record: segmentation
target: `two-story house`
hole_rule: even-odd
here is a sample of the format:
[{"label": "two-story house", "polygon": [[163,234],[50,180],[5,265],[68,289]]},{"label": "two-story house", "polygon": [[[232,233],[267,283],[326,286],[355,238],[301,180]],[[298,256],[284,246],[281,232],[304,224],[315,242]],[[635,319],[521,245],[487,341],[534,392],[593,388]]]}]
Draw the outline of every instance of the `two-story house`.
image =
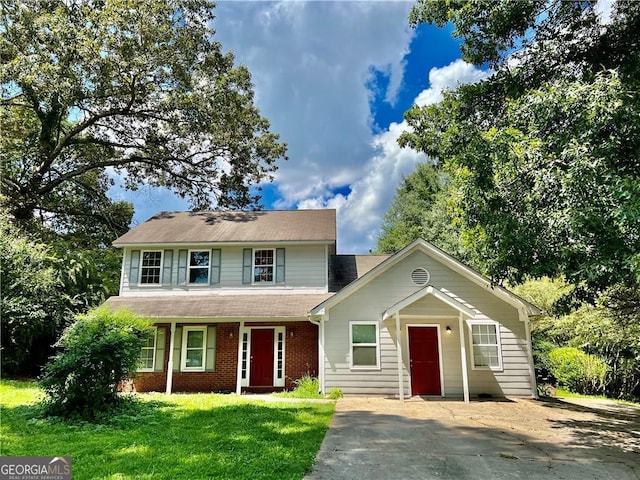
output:
[{"label": "two-story house", "polygon": [[155,320],[156,332],[142,351],[141,367],[134,381],[137,391],[271,391],[294,386],[292,381],[308,373],[319,377],[323,392],[338,387],[346,394],[431,395],[468,398],[476,394],[535,396],[535,386],[528,318],[540,311],[423,240],[418,240],[394,255],[337,255],[335,210],[297,210],[248,212],[162,212],[117,239],[113,244],[124,249],[120,295],[107,300],[106,305],[113,309],[124,307]]}]

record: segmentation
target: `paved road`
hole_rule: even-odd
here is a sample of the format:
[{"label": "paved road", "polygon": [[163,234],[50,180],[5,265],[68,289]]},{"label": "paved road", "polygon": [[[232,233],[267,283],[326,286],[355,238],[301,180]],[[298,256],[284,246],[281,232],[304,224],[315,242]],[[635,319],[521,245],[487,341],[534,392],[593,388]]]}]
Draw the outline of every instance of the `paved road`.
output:
[{"label": "paved road", "polygon": [[403,404],[397,400],[380,398],[344,398],[338,401],[335,415],[316,459],[313,470],[306,476],[305,480],[382,479],[528,479],[591,479],[640,480],[640,408],[602,400],[556,400],[546,402],[520,399],[511,401],[481,401],[471,402],[412,399]]}]

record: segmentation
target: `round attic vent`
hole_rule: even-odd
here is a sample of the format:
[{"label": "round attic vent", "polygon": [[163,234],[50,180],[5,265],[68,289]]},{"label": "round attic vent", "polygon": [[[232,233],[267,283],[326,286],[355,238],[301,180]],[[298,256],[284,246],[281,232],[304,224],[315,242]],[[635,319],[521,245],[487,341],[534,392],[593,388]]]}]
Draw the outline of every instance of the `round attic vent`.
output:
[{"label": "round attic vent", "polygon": [[424,286],[429,282],[430,276],[429,272],[423,267],[415,268],[411,273],[411,279],[414,284],[418,286]]}]

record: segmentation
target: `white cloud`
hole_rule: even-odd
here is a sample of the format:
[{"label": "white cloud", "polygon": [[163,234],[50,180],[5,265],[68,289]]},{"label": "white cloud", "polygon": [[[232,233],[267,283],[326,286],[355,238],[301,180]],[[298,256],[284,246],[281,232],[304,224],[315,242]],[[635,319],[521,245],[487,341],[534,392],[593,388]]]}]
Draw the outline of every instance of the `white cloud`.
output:
[{"label": "white cloud", "polygon": [[446,90],[454,88],[461,84],[470,83],[474,83],[485,79],[490,73],[479,69],[461,59],[459,59],[444,67],[440,68],[432,68],[429,73],[429,81],[430,87],[419,94],[414,101],[416,105],[421,106],[436,103],[442,100],[442,92]]},{"label": "white cloud", "polygon": [[265,3],[224,1],[219,3],[214,27],[224,48],[234,51],[237,62],[246,64],[253,75],[257,105],[271,122],[273,131],[279,132],[283,141],[288,142],[290,162],[280,162],[277,178],[283,208],[322,195],[324,191],[351,184],[366,173],[367,163],[374,153],[371,141],[370,93],[366,87],[373,68],[389,75],[389,86],[383,97],[393,101],[402,82],[404,57],[414,33],[406,21],[411,2],[291,2]]},{"label": "white cloud", "polygon": [[[338,208],[338,251],[345,253],[361,253],[374,247],[382,218],[402,178],[412,172],[418,163],[426,160],[425,155],[397,146],[397,138],[407,125],[394,123],[381,133],[372,133],[373,121],[370,110],[371,92],[367,87],[373,69],[388,76],[388,87],[380,96],[390,103],[394,103],[403,80],[404,59],[415,31],[409,29],[407,17],[413,2],[242,2],[220,1],[216,9],[216,39],[236,56],[236,64],[247,65],[252,74],[257,105],[289,147],[289,162],[280,162],[275,183],[281,198],[275,208]],[[438,101],[444,88],[453,88],[459,83],[481,80],[486,74],[461,61],[429,72],[430,87],[415,99],[420,104]],[[160,192],[157,198],[165,209],[179,208],[180,200],[175,198],[173,203]],[[146,218],[137,212],[136,216],[140,221]]]},{"label": "white cloud", "polygon": [[[367,161],[366,175],[352,184],[349,196],[340,195],[328,198],[316,197],[299,204],[307,208],[317,208],[326,207],[338,209],[339,251],[360,253],[375,247],[383,216],[391,202],[401,180],[413,171],[418,163],[428,160],[425,155],[406,148],[402,150],[396,142],[401,133],[409,128],[406,122],[391,124],[387,130],[373,137],[372,143],[378,152]],[[416,97],[414,103],[422,106],[442,100],[442,91],[464,83],[476,82],[486,78],[488,74],[461,60],[456,61],[442,68],[433,68],[429,73],[430,86]]]},{"label": "white cloud", "polygon": [[601,25],[607,25],[611,23],[611,19],[613,7],[613,0],[598,0],[595,5],[594,10],[599,16]]}]

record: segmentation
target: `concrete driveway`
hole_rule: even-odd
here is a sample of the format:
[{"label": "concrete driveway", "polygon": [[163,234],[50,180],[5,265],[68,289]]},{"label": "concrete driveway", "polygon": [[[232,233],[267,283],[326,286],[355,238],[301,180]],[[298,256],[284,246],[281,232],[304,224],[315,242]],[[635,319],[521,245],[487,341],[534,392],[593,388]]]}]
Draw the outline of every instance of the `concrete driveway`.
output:
[{"label": "concrete driveway", "polygon": [[499,401],[473,401],[469,403],[416,398],[403,403],[395,399],[375,398],[343,398],[338,401],[335,415],[307,480],[378,479],[550,479],[640,479],[640,408],[604,400],[560,400],[536,401],[523,399]]}]

